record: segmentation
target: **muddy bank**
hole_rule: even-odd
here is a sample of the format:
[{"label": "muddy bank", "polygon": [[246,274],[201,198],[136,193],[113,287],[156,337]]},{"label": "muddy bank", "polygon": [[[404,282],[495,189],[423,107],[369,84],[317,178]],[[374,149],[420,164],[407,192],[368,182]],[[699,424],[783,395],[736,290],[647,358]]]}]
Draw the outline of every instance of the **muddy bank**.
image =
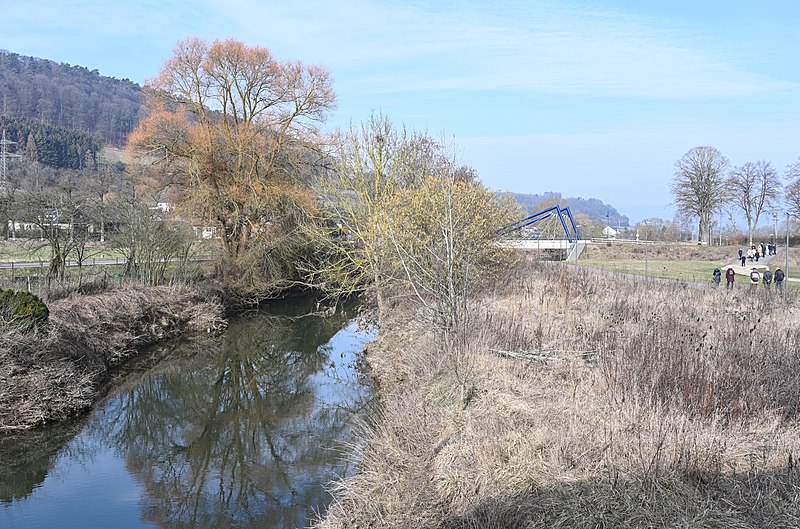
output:
[{"label": "muddy bank", "polygon": [[118,367],[134,356],[141,347],[185,333],[216,331],[224,328],[223,307],[216,297],[185,286],[169,287],[145,287],[134,289],[121,289],[90,295],[74,295],[48,303],[50,318],[46,330],[23,331],[0,324],[0,433],[34,427],[75,416],[91,406],[104,384]]}]

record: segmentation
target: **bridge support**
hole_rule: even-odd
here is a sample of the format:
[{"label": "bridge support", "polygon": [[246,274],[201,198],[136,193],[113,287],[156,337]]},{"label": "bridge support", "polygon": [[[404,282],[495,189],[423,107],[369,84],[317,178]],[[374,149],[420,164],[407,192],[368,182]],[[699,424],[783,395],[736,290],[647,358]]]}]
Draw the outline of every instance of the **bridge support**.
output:
[{"label": "bridge support", "polygon": [[572,261],[577,262],[581,254],[586,247],[587,241],[585,240],[576,240],[573,244],[566,258],[567,261]]}]

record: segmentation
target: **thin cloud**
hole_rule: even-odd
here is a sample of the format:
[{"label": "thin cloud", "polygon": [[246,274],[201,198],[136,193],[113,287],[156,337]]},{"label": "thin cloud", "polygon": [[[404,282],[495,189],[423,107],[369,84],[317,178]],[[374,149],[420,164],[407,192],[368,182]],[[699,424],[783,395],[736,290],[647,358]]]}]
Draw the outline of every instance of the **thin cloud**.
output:
[{"label": "thin cloud", "polygon": [[[73,48],[77,41],[88,47],[115,42],[126,49],[141,46],[141,54],[163,48],[157,63],[168,57],[176,40],[192,35],[214,38],[234,37],[269,47],[280,57],[324,64],[333,70],[339,91],[357,96],[416,92],[495,91],[569,95],[615,96],[667,99],[735,98],[798,89],[797,84],[749,71],[746,59],[735,55],[733,43],[711,43],[709,37],[666,26],[663,20],[629,15],[619,11],[602,11],[582,4],[504,1],[493,2],[467,1],[423,2],[355,0],[290,2],[233,0],[223,3],[213,0],[122,0],[109,4],[91,0],[43,0],[32,16],[30,6],[17,3],[4,7],[4,16],[10,28],[30,26],[27,34],[60,34],[65,48]],[[5,46],[14,51],[16,47],[40,50],[46,45],[57,48],[55,37],[22,47],[20,37],[11,37]]]},{"label": "thin cloud", "polygon": [[584,95],[680,99],[746,96],[799,88],[796,84],[751,72],[737,64],[740,59],[720,46],[709,45],[705,37],[662,25],[662,21],[579,7],[547,7],[539,3],[500,2],[467,4],[456,1],[432,8],[422,3],[364,2],[307,2],[300,6],[263,6],[256,14],[244,8],[247,2],[240,0],[226,13],[254,32],[260,23],[268,39],[276,39],[286,47],[304,47],[307,54],[342,72],[344,89],[374,94],[418,91],[493,90]]}]

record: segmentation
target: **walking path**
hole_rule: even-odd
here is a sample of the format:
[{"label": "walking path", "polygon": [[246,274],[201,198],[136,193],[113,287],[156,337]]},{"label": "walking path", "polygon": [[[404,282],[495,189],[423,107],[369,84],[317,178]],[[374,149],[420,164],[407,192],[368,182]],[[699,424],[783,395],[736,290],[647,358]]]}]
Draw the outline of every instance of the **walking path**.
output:
[{"label": "walking path", "polygon": [[[745,266],[741,266],[741,261],[738,259],[732,263],[724,265],[721,269],[722,275],[722,282],[724,285],[725,279],[725,272],[730,267],[734,269],[736,276],[749,276],[750,271],[754,268],[762,275],[768,265],[773,274],[777,268],[784,268],[782,259],[776,260],[777,255],[771,255],[760,258],[758,262],[754,260],[747,260]],[[784,281],[800,282],[800,278],[793,278],[787,277]]]}]

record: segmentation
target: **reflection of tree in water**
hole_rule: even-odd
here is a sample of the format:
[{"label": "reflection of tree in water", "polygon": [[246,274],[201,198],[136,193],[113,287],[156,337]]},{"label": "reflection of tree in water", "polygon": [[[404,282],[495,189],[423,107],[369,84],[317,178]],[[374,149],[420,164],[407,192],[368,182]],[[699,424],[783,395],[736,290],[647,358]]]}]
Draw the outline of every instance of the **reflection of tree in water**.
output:
[{"label": "reflection of tree in water", "polygon": [[29,496],[35,488],[44,481],[58,454],[69,441],[73,439],[84,426],[84,421],[72,421],[30,431],[0,435],[0,503],[9,503]]},{"label": "reflection of tree in water", "polygon": [[[313,377],[329,363],[330,347],[321,347],[344,325],[343,317],[295,319],[259,316],[234,323],[223,338],[203,341],[193,360],[146,379],[135,389],[119,395],[107,406],[104,435],[124,454],[130,471],[147,491],[144,518],[165,527],[296,527],[304,525],[309,511],[322,508],[329,498],[321,486],[344,467],[336,462],[335,444],[346,427],[347,418],[342,410],[321,404]],[[352,387],[353,398],[364,397],[358,387]]]}]

